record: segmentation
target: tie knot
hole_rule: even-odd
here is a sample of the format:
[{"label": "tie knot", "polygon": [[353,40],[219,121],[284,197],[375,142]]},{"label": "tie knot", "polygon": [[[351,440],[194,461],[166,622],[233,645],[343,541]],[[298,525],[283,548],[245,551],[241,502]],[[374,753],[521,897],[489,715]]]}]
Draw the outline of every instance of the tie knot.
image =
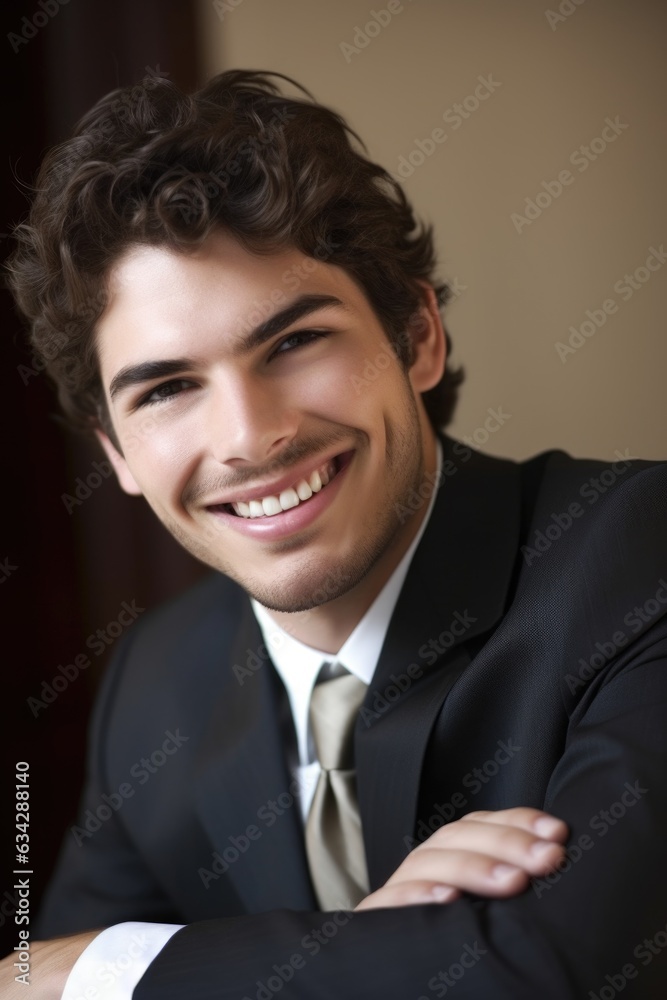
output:
[{"label": "tie knot", "polygon": [[310,707],[310,723],[319,763],[324,770],[338,770],[351,769],[353,765],[352,742],[354,723],[367,689],[365,683],[348,672],[343,675],[317,684],[312,693]]}]

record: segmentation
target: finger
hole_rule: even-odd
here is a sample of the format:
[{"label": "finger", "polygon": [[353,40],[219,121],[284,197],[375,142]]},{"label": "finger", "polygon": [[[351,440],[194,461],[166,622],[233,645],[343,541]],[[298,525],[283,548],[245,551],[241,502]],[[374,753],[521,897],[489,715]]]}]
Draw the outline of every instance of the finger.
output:
[{"label": "finger", "polygon": [[461,893],[455,887],[424,880],[416,880],[397,883],[387,884],[368,896],[357,905],[355,912],[362,910],[423,904],[446,904],[460,898]]},{"label": "finger", "polygon": [[389,880],[387,885],[415,881],[428,881],[440,884],[452,885],[459,889],[481,895],[503,897],[521,892],[527,887],[530,875],[527,871],[520,867],[500,861],[494,856],[461,849],[447,849],[429,848],[424,845],[413,851]]},{"label": "finger", "polygon": [[524,829],[546,839],[562,842],[566,840],[569,833],[569,828],[563,820],[541,810],[529,807],[515,807],[506,810],[478,811],[467,814],[463,819],[495,824],[514,826]]},{"label": "finger", "polygon": [[426,849],[448,851],[459,849],[490,856],[501,862],[518,866],[533,875],[542,875],[553,869],[563,857],[565,848],[557,842],[545,840],[521,828],[466,819],[440,828],[426,842],[415,849],[414,853],[422,852]]}]

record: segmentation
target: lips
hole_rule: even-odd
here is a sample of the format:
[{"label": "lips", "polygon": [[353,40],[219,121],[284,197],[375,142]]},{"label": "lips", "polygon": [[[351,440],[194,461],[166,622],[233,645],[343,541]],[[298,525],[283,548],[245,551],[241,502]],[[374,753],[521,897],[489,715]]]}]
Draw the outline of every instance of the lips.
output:
[{"label": "lips", "polygon": [[245,501],[241,500],[225,502],[220,504],[210,505],[208,509],[212,511],[222,511],[233,516],[251,520],[271,518],[293,508],[301,506],[326,487],[349,461],[352,452],[346,452],[336,456],[314,468],[311,472],[295,479],[287,486]]},{"label": "lips", "polygon": [[[349,469],[353,462],[355,450],[337,455],[335,461],[338,470],[328,484],[315,493],[307,500],[292,508],[271,516],[250,517],[240,516],[234,512],[231,503],[207,507],[209,514],[235,533],[268,546],[295,537],[317,522],[336,501],[337,496],[346,483]],[[283,481],[288,483],[289,479]]]},{"label": "lips", "polygon": [[294,485],[276,494],[270,494],[260,499],[252,500],[248,503],[234,501],[231,505],[236,515],[248,518],[274,516],[299,505],[308,500],[326,486],[336,474],[337,466],[333,459],[316,469],[307,477],[299,479]]}]

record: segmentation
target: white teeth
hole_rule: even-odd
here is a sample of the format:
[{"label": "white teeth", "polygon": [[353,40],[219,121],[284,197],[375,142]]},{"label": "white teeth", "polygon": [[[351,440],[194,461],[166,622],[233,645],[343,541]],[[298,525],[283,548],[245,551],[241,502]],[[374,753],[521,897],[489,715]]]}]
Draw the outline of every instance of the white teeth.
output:
[{"label": "white teeth", "polygon": [[314,493],[319,492],[322,487],[322,480],[318,471],[316,470],[309,476],[309,482],[310,486]]},{"label": "white teeth", "polygon": [[290,488],[281,493],[279,498],[281,509],[286,510],[298,505],[300,501],[299,497],[295,489]]},{"label": "white teeth", "polygon": [[299,500],[306,500],[311,497],[313,492],[310,487],[306,480],[301,480],[296,486],[296,490]]},{"label": "white teeth", "polygon": [[319,470],[313,471],[307,479],[300,480],[295,486],[282,491],[279,496],[271,495],[258,500],[252,500],[248,502],[238,501],[231,504],[235,512],[241,517],[252,518],[267,516],[273,516],[283,511],[296,507],[299,503],[308,499],[328,484],[335,475],[336,467],[334,462],[330,461]]},{"label": "white teeth", "polygon": [[264,514],[268,516],[274,515],[280,512],[282,508],[281,507],[280,502],[276,496],[270,496],[262,499],[261,504]]}]

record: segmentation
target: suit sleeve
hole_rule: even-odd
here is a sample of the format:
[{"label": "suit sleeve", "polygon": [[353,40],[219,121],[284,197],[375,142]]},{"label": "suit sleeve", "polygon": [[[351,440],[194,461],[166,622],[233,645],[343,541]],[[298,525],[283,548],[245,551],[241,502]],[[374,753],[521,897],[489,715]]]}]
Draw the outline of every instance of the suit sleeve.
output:
[{"label": "suit sleeve", "polygon": [[562,868],[545,879],[536,879],[524,894],[509,900],[483,900],[469,896],[447,906],[419,906],[353,913],[310,913],[287,911],[193,923],[178,932],[149,967],[134,993],[135,1000],[264,1000],[277,994],[292,998],[337,997],[430,1000],[452,994],[461,1000],[603,1000],[618,995],[653,1000],[664,997],[667,980],[667,870],[664,842],[667,824],[667,617],[661,616],[630,645],[574,710],[566,747],[551,779],[543,807],[569,823],[571,836]]},{"label": "suit sleeve", "polygon": [[36,924],[36,933],[40,939],[109,926],[128,920],[138,920],[183,924],[182,918],[176,913],[127,834],[114,808],[117,802],[107,794],[111,784],[106,780],[103,744],[100,734],[106,727],[108,713],[117,679],[121,672],[130,642],[124,639],[104,678],[91,721],[85,786],[76,821],[66,832],[55,872],[43,899]]}]

